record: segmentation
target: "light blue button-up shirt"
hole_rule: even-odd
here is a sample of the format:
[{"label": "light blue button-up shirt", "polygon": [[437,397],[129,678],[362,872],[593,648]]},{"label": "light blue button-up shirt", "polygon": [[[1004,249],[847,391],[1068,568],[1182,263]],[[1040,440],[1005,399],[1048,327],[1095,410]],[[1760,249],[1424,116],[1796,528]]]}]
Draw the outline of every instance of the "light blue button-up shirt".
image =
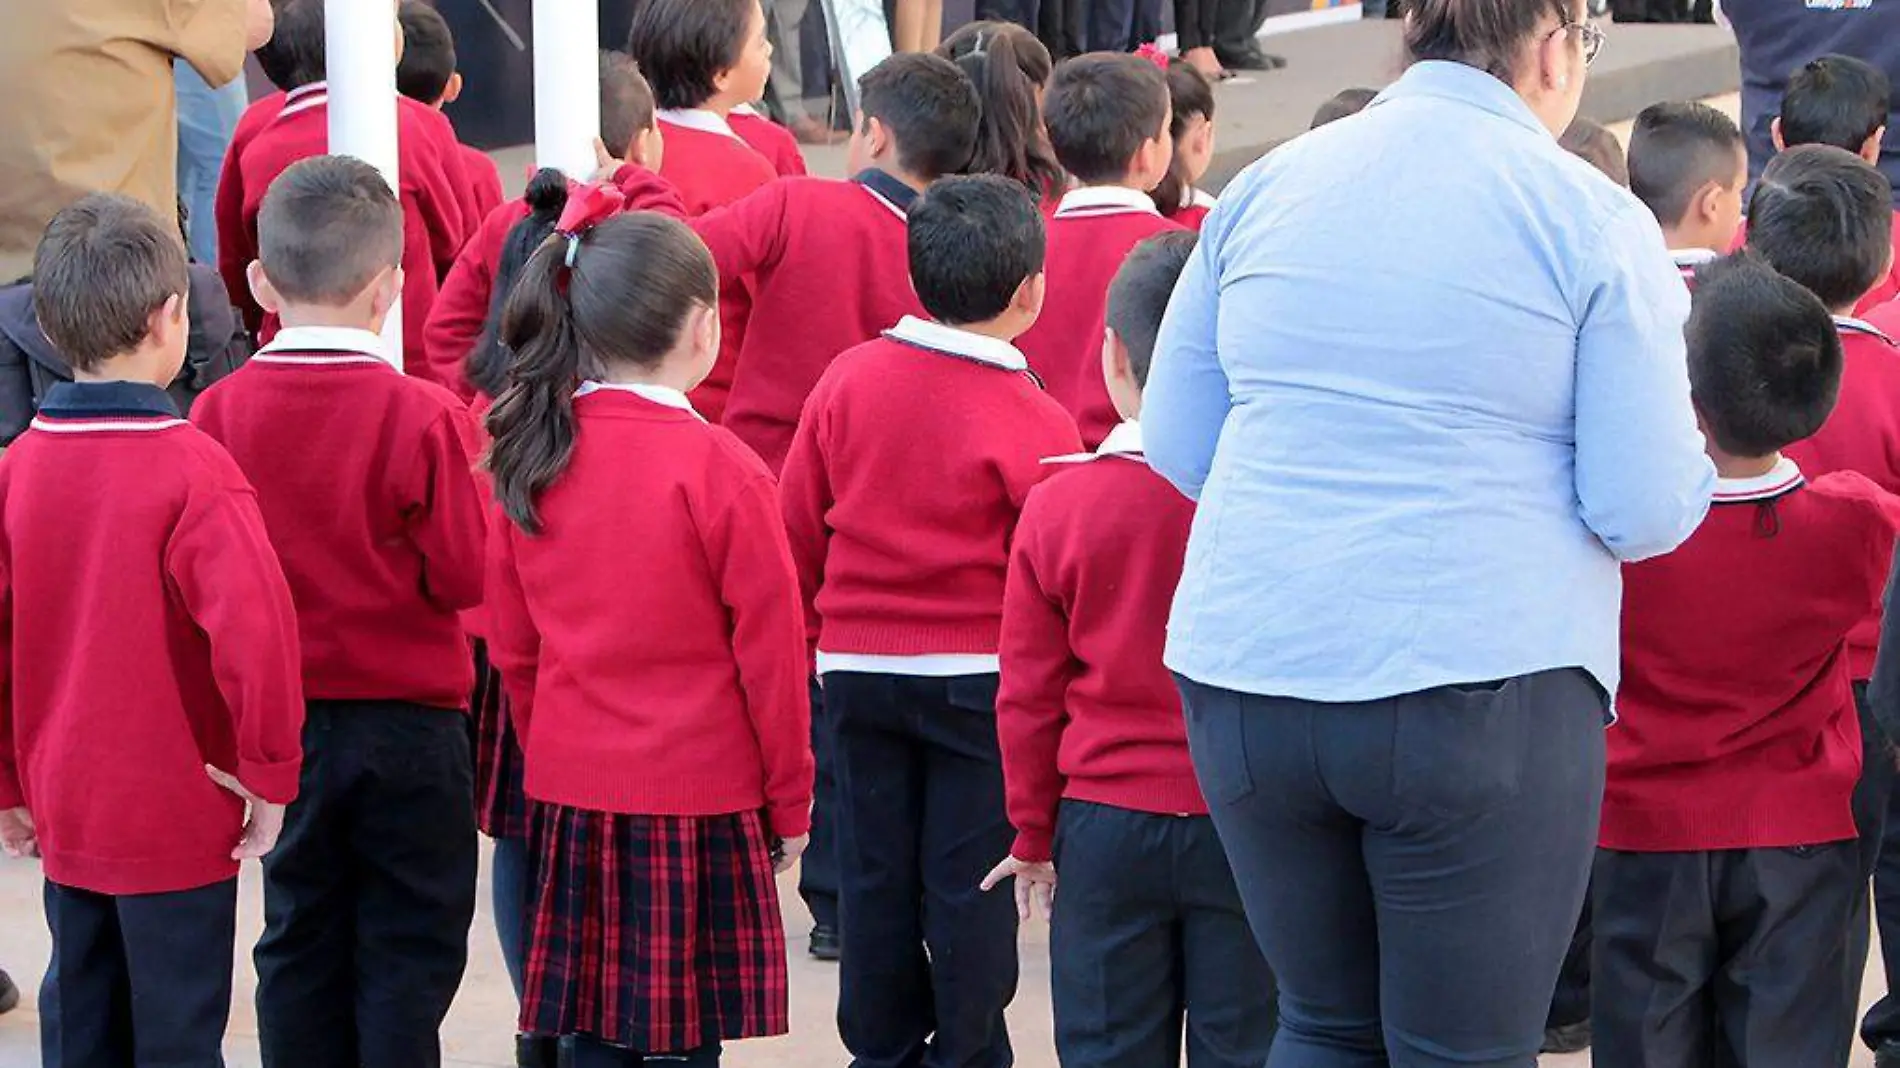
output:
[{"label": "light blue button-up shirt", "polygon": [[1689,300],[1657,225],[1638,201],[1562,149],[1515,93],[1493,76],[1453,62],[1420,62],[1364,113],[1297,139],[1248,169],[1221,196],[1167,311],[1142,416],[1149,462],[1200,504],[1169,628],[1168,666],[1200,683],[1255,694],[1344,703],[1577,665],[1614,693],[1619,675],[1620,563],[1665,553],[1689,537],[1704,516],[1715,480],[1690,404],[1683,333]]}]

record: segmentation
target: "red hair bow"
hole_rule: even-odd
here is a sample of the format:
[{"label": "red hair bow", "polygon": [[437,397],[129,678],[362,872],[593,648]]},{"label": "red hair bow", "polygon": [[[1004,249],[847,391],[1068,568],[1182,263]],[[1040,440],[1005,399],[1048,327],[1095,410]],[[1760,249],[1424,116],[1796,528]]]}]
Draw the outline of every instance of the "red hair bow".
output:
[{"label": "red hair bow", "polygon": [[1165,73],[1169,70],[1171,63],[1170,59],[1166,52],[1155,43],[1151,42],[1143,44],[1137,48],[1134,54],[1138,57],[1151,62]]},{"label": "red hair bow", "polygon": [[568,238],[567,267],[573,267],[579,251],[582,236],[600,223],[620,213],[625,208],[625,196],[617,187],[602,183],[586,183],[572,187],[566,204],[554,229]]}]

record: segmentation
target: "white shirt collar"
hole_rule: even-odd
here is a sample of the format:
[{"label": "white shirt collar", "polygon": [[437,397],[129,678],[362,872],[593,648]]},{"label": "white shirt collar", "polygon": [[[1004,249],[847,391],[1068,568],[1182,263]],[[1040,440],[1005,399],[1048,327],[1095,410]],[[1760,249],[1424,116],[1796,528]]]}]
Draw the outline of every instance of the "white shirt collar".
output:
[{"label": "white shirt collar", "polygon": [[[370,362],[386,363],[386,348],[382,336],[369,331],[355,328],[310,326],[282,328],[252,359],[266,362],[289,363]],[[336,357],[291,357],[285,353],[338,353]]]},{"label": "white shirt collar", "polygon": [[1804,476],[1795,461],[1784,455],[1779,458],[1774,468],[1763,475],[1744,479],[1718,478],[1712,501],[1719,504],[1769,500],[1786,494],[1804,483]]},{"label": "white shirt collar", "polygon": [[887,333],[888,337],[920,347],[976,360],[1008,370],[1021,371],[1028,369],[1026,359],[1016,347],[1008,342],[911,316],[906,316]]},{"label": "white shirt collar", "polygon": [[1152,198],[1142,191],[1120,186],[1088,186],[1070,190],[1061,197],[1055,216],[1062,217],[1073,215],[1096,215],[1134,213],[1159,214]]},{"label": "white shirt collar", "polygon": [[1722,255],[1715,250],[1700,248],[1676,250],[1672,249],[1670,253],[1675,264],[1683,268],[1700,266],[1714,261]]},{"label": "white shirt collar", "polygon": [[759,117],[760,113],[752,104],[739,104],[732,109],[732,113],[753,117]]},{"label": "white shirt collar", "polygon": [[739,140],[738,135],[732,129],[726,117],[707,109],[660,109],[655,112],[656,118],[676,126],[701,132],[716,134]]},{"label": "white shirt collar", "polygon": [[1863,319],[1857,317],[1837,315],[1833,317],[1838,331],[1849,333],[1855,333],[1869,335],[1891,344],[1895,344],[1894,339],[1890,338],[1884,331]]},{"label": "white shirt collar", "polygon": [[1189,190],[1188,206],[1212,209],[1218,205],[1218,198],[1196,187]]},{"label": "white shirt collar", "polygon": [[1094,452],[1058,456],[1045,459],[1044,464],[1071,464],[1084,463],[1107,457],[1120,457],[1145,462],[1140,423],[1135,420],[1126,420],[1113,427]]},{"label": "white shirt collar", "polygon": [[575,394],[576,398],[593,393],[608,390],[632,393],[657,404],[689,412],[704,421],[684,392],[668,387],[643,383],[617,383],[589,380],[581,383]]}]

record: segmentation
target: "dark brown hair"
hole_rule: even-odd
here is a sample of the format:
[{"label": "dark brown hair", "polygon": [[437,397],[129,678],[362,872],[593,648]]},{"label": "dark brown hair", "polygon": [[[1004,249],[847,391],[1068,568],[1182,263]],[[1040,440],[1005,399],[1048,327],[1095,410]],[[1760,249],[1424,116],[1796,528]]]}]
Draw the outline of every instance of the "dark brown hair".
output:
[{"label": "dark brown hair", "polygon": [[403,207],[379,171],[358,159],[344,156],[316,156],[294,163],[270,184],[257,217],[259,260],[270,283],[288,303],[340,306],[359,296],[379,272],[400,265],[404,241]]},{"label": "dark brown hair", "polygon": [[1170,64],[1166,73],[1172,111],[1170,134],[1175,142],[1175,152],[1168,173],[1152,195],[1162,215],[1172,215],[1188,204],[1193,193],[1180,148],[1180,139],[1184,137],[1193,118],[1199,116],[1210,122],[1214,119],[1214,96],[1212,84],[1192,63],[1177,59]]},{"label": "dark brown hair", "polygon": [[661,109],[699,108],[716,94],[716,78],[739,63],[753,15],[760,11],[759,0],[643,0],[630,28],[627,49],[649,82]]},{"label": "dark brown hair", "polygon": [[886,58],[859,79],[860,111],[866,121],[876,118],[890,131],[899,167],[926,181],[961,171],[972,157],[981,120],[982,103],[968,77],[958,66],[935,54],[898,54]]},{"label": "dark brown hair", "polygon": [[1508,84],[1515,83],[1517,61],[1546,14],[1554,14],[1561,23],[1578,18],[1578,6],[1569,0],[1409,0],[1403,35],[1406,52],[1412,62],[1439,60],[1457,62],[1488,72]]},{"label": "dark brown hair", "polygon": [[1317,129],[1361,112],[1377,98],[1378,90],[1361,87],[1343,89],[1317,108],[1310,124],[1310,129]]},{"label": "dark brown hair", "polygon": [[432,4],[419,0],[401,0],[398,16],[404,37],[402,57],[397,69],[397,89],[402,95],[432,106],[440,101],[457,71],[458,60],[453,35],[447,22]]},{"label": "dark brown hair", "polygon": [[912,286],[925,310],[937,321],[954,326],[991,321],[1006,312],[1025,281],[1044,271],[1047,233],[1038,204],[1022,185],[997,175],[948,177],[933,183],[909,211],[907,247]]},{"label": "dark brown hair", "polygon": [[1171,114],[1167,78],[1151,61],[1130,54],[1097,52],[1067,60],[1057,68],[1045,100],[1045,120],[1051,144],[1061,165],[1081,182],[1094,184],[1122,181],[1139,149],[1167,128]]},{"label": "dark brown hair", "polygon": [[1574,120],[1559,139],[1562,148],[1590,164],[1618,185],[1627,188],[1631,184],[1626,152],[1620,140],[1607,128],[1592,120],[1579,117]]},{"label": "dark brown hair", "polygon": [[1665,227],[1680,224],[1698,193],[1711,182],[1727,187],[1738,174],[1738,159],[1745,154],[1744,134],[1731,118],[1706,104],[1686,102],[1664,102],[1645,108],[1635,120],[1627,157],[1631,188]]},{"label": "dark brown hair", "polygon": [[326,79],[327,51],[324,0],[271,0],[274,18],[272,37],[254,53],[266,77],[279,89],[287,92]]},{"label": "dark brown hair", "polygon": [[1892,233],[1892,188],[1885,174],[1848,150],[1817,144],[1792,147],[1775,156],[1764,170],[1748,203],[1747,246],[1776,270],[1811,290],[1831,309],[1847,308],[1862,299],[1889,269],[1894,255]]},{"label": "dark brown hair", "polygon": [[36,248],[33,272],[33,305],[39,325],[65,362],[77,371],[90,371],[106,361],[136,349],[147,337],[150,317],[172,296],[185,296],[189,285],[186,252],[175,228],[142,202],[114,194],[91,194],[55,215]]},{"label": "dark brown hair", "polygon": [[692,309],[717,307],[718,276],[709,251],[683,223],[651,212],[632,212],[607,219],[583,235],[572,269],[568,268],[569,238],[552,234],[525,264],[504,309],[501,336],[513,356],[507,384],[486,418],[493,442],[486,459],[497,500],[512,521],[529,534],[541,532],[537,498],[563,473],[572,456],[575,440],[574,392],[583,380],[600,377],[614,364],[651,368],[676,346]]},{"label": "dark brown hair", "polygon": [[656,106],[653,90],[633,60],[625,52],[602,50],[599,56],[600,136],[604,145],[616,156],[625,156],[635,136],[654,127]]},{"label": "dark brown hair", "polygon": [[958,64],[973,81],[982,99],[982,113],[976,146],[967,171],[973,174],[995,174],[1024,183],[1038,199],[1061,195],[1067,180],[1047,141],[1038,96],[1055,68],[1048,49],[1029,31],[1011,23],[984,21],[967,24],[943,41],[936,53]]}]

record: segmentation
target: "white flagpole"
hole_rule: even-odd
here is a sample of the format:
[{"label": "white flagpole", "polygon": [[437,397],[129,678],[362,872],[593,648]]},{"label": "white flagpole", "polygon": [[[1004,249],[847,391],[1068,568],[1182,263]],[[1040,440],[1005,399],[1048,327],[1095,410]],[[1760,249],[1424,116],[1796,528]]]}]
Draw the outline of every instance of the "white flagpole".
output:
[{"label": "white flagpole", "polygon": [[[532,11],[535,132],[535,154],[538,167],[556,167],[578,182],[591,178],[596,168],[594,143],[599,134],[600,118],[598,71],[599,28],[597,0],[534,0]],[[622,152],[626,146],[608,146],[611,151]]]},{"label": "white flagpole", "polygon": [[[395,5],[377,0],[325,0],[329,135],[330,153],[353,156],[379,169],[393,190],[400,191],[396,78]],[[399,302],[384,328],[385,356],[399,369],[403,368],[402,309]]]}]

